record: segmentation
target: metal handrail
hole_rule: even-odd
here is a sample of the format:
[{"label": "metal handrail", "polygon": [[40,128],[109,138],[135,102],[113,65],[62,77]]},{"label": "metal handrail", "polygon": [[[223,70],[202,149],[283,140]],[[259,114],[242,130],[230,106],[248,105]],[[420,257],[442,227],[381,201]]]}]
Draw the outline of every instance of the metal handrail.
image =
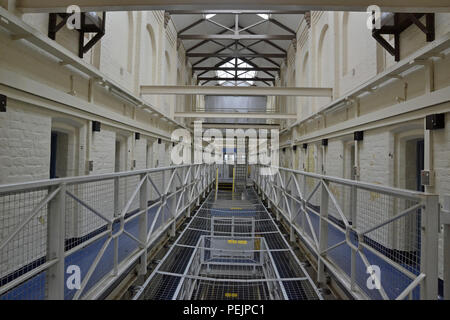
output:
[{"label": "metal handrail", "polygon": [[400,197],[409,198],[413,200],[422,199],[426,196],[432,195],[436,195],[436,194],[403,189],[377,184],[354,180],[347,179],[334,176],[323,175],[315,173],[292,169],[274,166],[262,165],[256,165],[256,167],[262,167],[271,168],[275,172],[278,170],[296,174],[299,174],[307,177],[325,180],[331,182],[333,182],[348,186],[355,186],[361,189],[376,191],[380,193],[386,194],[395,195]]},{"label": "metal handrail", "polygon": [[[44,239],[51,247],[45,251],[47,263],[35,267],[0,287],[0,296],[40,273],[45,271],[50,275],[45,279],[50,299],[64,299],[64,259],[100,239],[106,239],[84,277],[81,286],[75,293],[74,299],[100,295],[113,283],[112,279],[117,279],[129,270],[130,263],[138,262],[138,274],[146,274],[147,249],[162,235],[161,231],[171,228],[170,236],[175,236],[176,221],[184,214],[189,215],[191,206],[210,190],[215,180],[212,170],[216,166],[205,164],[174,166],[115,173],[78,177],[74,177],[4,185],[0,186],[0,197],[4,197],[5,204],[9,201],[12,205],[5,207],[11,211],[20,210],[20,206],[15,207],[16,199],[8,197],[15,193],[26,195],[39,191],[47,191],[46,196],[37,204],[32,204],[29,212],[25,212],[18,222],[1,241],[0,250],[11,244],[11,240],[18,235],[37,213],[44,211],[47,217],[47,231],[37,236]],[[140,177],[125,194],[127,198],[120,212],[115,212],[117,208],[114,208],[114,217],[110,218],[92,207],[91,202],[96,201],[94,189],[90,190],[94,195],[90,203],[79,199],[77,194],[67,190],[67,186],[74,186],[101,181],[114,181],[114,188],[118,187],[118,178]],[[91,238],[80,242],[68,250],[65,249],[66,231],[65,216],[67,199],[74,201],[90,215],[94,216],[103,222],[103,227],[94,226],[92,231],[102,231]],[[88,283],[110,244],[114,245],[113,269],[99,279],[87,290]],[[127,258],[118,261],[118,243],[120,235],[125,235],[137,243],[137,247],[127,254]],[[125,229],[126,223],[138,218],[139,234],[135,236]],[[159,207],[150,228],[147,222],[147,214],[151,208]],[[156,202],[149,204],[149,193],[151,184],[159,197]],[[150,175],[154,173],[163,173],[161,185],[159,189]],[[168,208],[170,216],[165,216],[156,229],[155,224],[163,209]],[[8,249],[9,254],[21,255],[22,246]],[[133,202],[139,202],[138,210],[128,215],[132,208]],[[40,251],[36,251],[31,258],[36,259],[41,257]],[[169,180],[164,180],[167,172],[171,173]],[[113,224],[118,224],[118,229],[113,229]],[[181,187],[176,190],[175,185]],[[28,258],[23,258],[25,263]],[[180,197],[176,203],[176,197]],[[103,281],[106,285],[101,285]]]},{"label": "metal handrail", "polygon": [[83,183],[94,182],[103,180],[107,180],[115,178],[121,178],[143,174],[148,174],[161,172],[169,170],[189,167],[194,166],[196,167],[202,164],[194,164],[192,165],[184,165],[164,167],[137,170],[131,171],[127,171],[115,173],[110,173],[91,175],[82,176],[51,179],[39,180],[35,181],[0,185],[0,194],[10,192],[21,191],[25,191],[48,186],[53,186],[58,185],[64,183],[67,185],[71,185],[79,183]]},{"label": "metal handrail", "polygon": [[[325,269],[338,275],[338,280],[356,298],[366,298],[370,297],[358,285],[356,279],[356,260],[358,255],[367,268],[371,267],[366,252],[371,254],[384,263],[386,267],[393,268],[411,280],[412,284],[404,291],[412,295],[412,290],[420,283],[420,295],[422,299],[437,299],[437,264],[439,201],[438,195],[407,190],[363,182],[285,168],[271,167],[273,175],[262,175],[258,169],[270,166],[255,165],[255,169],[251,170],[253,181],[263,199],[267,200],[268,207],[272,209],[279,219],[280,215],[287,221],[291,236],[291,240],[295,238],[294,232],[304,240],[317,258],[318,264],[318,282],[325,282]],[[414,247],[408,248],[420,253],[420,258],[412,261],[420,275],[414,273],[393,258],[389,253],[374,247],[365,241],[370,240],[369,233],[387,227],[402,218],[416,214],[419,209],[421,228],[411,228],[410,233],[404,236],[420,240],[420,244],[413,242]],[[393,202],[386,202],[390,208],[373,206],[365,207],[365,203],[357,202],[356,198],[350,201],[348,209],[353,211],[355,215],[350,223],[328,185],[331,181],[341,187],[351,187],[352,192],[362,190],[390,196]],[[330,251],[345,244],[352,254],[348,262],[351,266],[351,271],[349,275],[329,255]],[[375,210],[381,210],[378,215],[391,215],[380,220],[378,218],[372,221],[369,226],[356,226],[356,219],[365,215],[376,214]],[[343,241],[336,244],[331,244],[327,241],[331,226],[341,233]],[[337,211],[333,214],[343,220],[343,226],[337,224],[329,218],[329,207]],[[378,292],[383,299],[396,298],[388,295],[381,283]],[[414,200],[407,208],[399,208],[397,200]],[[312,213],[319,222],[317,235],[309,217]],[[318,181],[307,187],[306,183],[308,178]],[[303,213],[301,226],[296,220],[299,213]],[[301,175],[303,179],[303,191],[297,180]],[[315,204],[319,209],[313,207],[310,202],[315,195]],[[293,204],[299,207],[294,216]],[[358,239],[356,244],[351,240]],[[316,198],[320,190],[320,198]],[[363,213],[360,208],[366,208]],[[407,256],[399,258],[408,259]]]}]

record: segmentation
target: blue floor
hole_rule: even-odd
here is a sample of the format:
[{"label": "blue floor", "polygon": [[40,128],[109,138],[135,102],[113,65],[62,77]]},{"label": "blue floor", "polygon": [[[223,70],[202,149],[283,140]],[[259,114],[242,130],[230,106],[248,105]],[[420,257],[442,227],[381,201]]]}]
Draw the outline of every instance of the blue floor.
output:
[{"label": "blue floor", "polygon": [[[406,287],[412,282],[412,280],[376,255],[365,249],[362,250],[371,265],[375,265],[380,267],[381,275],[381,285],[390,299],[394,299],[403,292]],[[328,252],[328,256],[350,277],[351,271],[351,248],[346,244],[344,244]],[[366,267],[362,259],[358,253],[356,261],[356,281],[359,287],[372,299],[382,299],[381,295],[377,289],[368,289],[367,282],[369,275],[366,271]],[[333,226],[329,224],[328,231],[328,246],[330,247],[345,240],[345,234]],[[319,239],[319,217],[310,211],[309,216],[317,239]],[[418,275],[420,271],[407,265],[401,265],[414,274]],[[420,289],[416,288],[413,292],[413,299],[419,299],[420,295]],[[305,228],[312,239],[312,234],[305,218]],[[301,219],[299,214],[296,224],[301,226]],[[294,212],[300,208],[297,205]],[[352,243],[357,244],[356,240]]]},{"label": "blue floor", "polygon": [[[381,259],[372,253],[364,249],[363,251],[370,264],[379,266],[381,271],[381,283],[389,298],[394,299],[411,283],[410,279]],[[45,271],[25,282],[1,296],[0,300],[33,299],[45,299]],[[88,246],[77,251],[65,259],[65,268],[71,265],[80,266],[82,278],[86,275],[95,258],[107,239],[107,235]],[[84,292],[86,292],[101,279],[111,271],[113,266],[113,242],[111,242],[88,283]],[[329,256],[345,273],[350,274],[351,249],[345,244],[330,251]],[[366,284],[369,276],[366,272],[366,268],[361,258],[357,254],[357,273],[356,280],[359,287],[372,299],[383,299],[377,289],[370,290]],[[138,243],[123,233],[119,238],[119,263],[123,260],[138,248]],[[345,235],[330,224],[328,238],[328,244],[331,246],[345,240]],[[125,225],[125,229],[134,236],[138,235],[138,219],[134,219]],[[319,227],[319,219],[314,213],[309,214],[317,239]],[[166,208],[161,213],[154,230],[161,226],[163,221],[169,219],[169,213]],[[150,228],[158,208],[152,208],[148,213],[148,228]],[[76,290],[69,290],[65,285],[65,299],[72,299]],[[419,298],[420,288],[416,288],[413,293],[414,300]],[[404,264],[403,266],[415,274],[419,274],[419,271]],[[114,233],[119,229],[120,225],[116,223],[113,227]],[[300,216],[297,216],[297,224],[300,225]],[[221,212],[215,212],[216,216],[221,216]],[[66,274],[66,279],[70,275]]]},{"label": "blue floor", "polygon": [[[6,293],[0,296],[0,300],[41,300],[45,299],[45,288],[46,272],[42,272]],[[65,270],[71,265],[75,265],[80,268],[82,281],[108,237],[106,234],[105,236],[65,258]],[[106,250],[97,267],[93,273],[84,291],[86,292],[107,274],[112,271],[113,266],[114,248],[114,244],[112,240]],[[119,238],[119,263],[122,261],[138,248],[138,243],[123,233]],[[139,227],[139,218],[136,218],[125,224],[125,230],[137,238]],[[166,207],[160,214],[154,228],[156,230],[163,225],[163,221],[169,220],[169,213]],[[149,230],[157,213],[158,207],[148,210],[148,228]],[[77,290],[76,289],[70,290],[65,285],[65,291],[64,295],[65,299],[72,299]],[[121,226],[118,222],[113,225],[113,234],[117,232]],[[70,275],[71,274],[65,274],[65,282]]]}]

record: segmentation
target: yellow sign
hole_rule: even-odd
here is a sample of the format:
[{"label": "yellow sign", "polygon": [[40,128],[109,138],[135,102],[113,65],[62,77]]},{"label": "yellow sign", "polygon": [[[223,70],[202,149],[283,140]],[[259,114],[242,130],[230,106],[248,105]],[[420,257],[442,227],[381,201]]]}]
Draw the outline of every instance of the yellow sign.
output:
[{"label": "yellow sign", "polygon": [[236,293],[225,293],[225,297],[230,298],[237,298],[238,296],[238,294]]},{"label": "yellow sign", "polygon": [[228,243],[231,244],[239,244],[243,245],[248,244],[248,241],[244,240],[228,240]]}]

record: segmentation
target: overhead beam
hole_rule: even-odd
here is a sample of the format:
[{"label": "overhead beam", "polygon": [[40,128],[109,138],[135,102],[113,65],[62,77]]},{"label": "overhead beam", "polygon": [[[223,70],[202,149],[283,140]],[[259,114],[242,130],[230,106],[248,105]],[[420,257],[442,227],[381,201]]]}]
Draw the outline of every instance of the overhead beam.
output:
[{"label": "overhead beam", "polygon": [[246,68],[242,67],[235,68],[227,67],[193,67],[192,70],[195,71],[235,71],[233,70],[242,71],[279,71],[279,68],[273,67],[250,67]]},{"label": "overhead beam", "polygon": [[239,41],[240,40],[286,40],[290,41],[295,38],[295,35],[282,35],[260,34],[237,34],[239,35],[233,34],[183,34],[178,36],[179,39],[184,40],[235,40]]},{"label": "overhead beam", "polygon": [[[279,129],[281,125],[277,124],[268,124],[246,123],[202,123],[202,128],[205,129]],[[193,128],[194,124],[194,123],[190,124]]]},{"label": "overhead beam", "polygon": [[231,57],[234,58],[242,58],[240,57],[247,58],[280,58],[282,59],[286,57],[286,54],[274,53],[187,53],[186,56],[189,57],[197,57],[195,58],[202,57],[200,58],[207,57],[229,58]]},{"label": "overhead beam", "polygon": [[[259,66],[251,61],[245,58],[242,58],[242,62],[243,61],[250,65],[250,66],[258,68]],[[275,76],[271,73],[267,71],[262,71],[262,72],[271,77],[273,77]],[[275,64],[278,68],[278,73],[280,73],[280,66],[274,62],[271,63]],[[263,59],[272,61],[271,59],[265,58]]]},{"label": "overhead beam", "polygon": [[[139,11],[162,10],[172,11],[179,10],[252,10],[260,12],[266,10],[279,10],[288,11],[292,10],[303,11],[360,11],[365,12],[368,7],[374,4],[372,0],[280,0],[276,1],[272,0],[234,0],[228,1],[180,0],[38,0],[16,0],[16,7],[23,12],[51,12],[55,13],[60,12],[65,12],[68,7],[72,5],[77,5],[84,11],[95,11],[99,12],[110,11]],[[407,1],[401,0],[377,0],[376,3],[384,12],[449,12],[449,4],[448,0],[411,0]]]},{"label": "overhead beam", "polygon": [[200,14],[204,15],[209,14],[236,14],[240,15],[247,14],[268,14],[299,15],[304,14],[308,11],[298,10],[178,10],[173,10],[167,11],[172,15],[191,15]]},{"label": "overhead beam", "polygon": [[231,81],[244,82],[248,81],[259,82],[275,82],[275,78],[263,78],[255,77],[249,78],[229,77],[231,78],[221,77],[198,77],[198,81]]},{"label": "overhead beam", "polygon": [[296,32],[292,29],[283,24],[277,20],[273,18],[269,18],[269,22],[273,23],[274,24],[288,32],[294,35],[296,35]]},{"label": "overhead beam", "polygon": [[[287,53],[287,51],[275,43],[269,40],[261,40],[264,42],[275,48],[280,51],[284,53]],[[250,34],[256,34],[256,33],[248,29],[243,32],[246,32]],[[242,27],[240,26],[239,26],[240,28]]]},{"label": "overhead beam", "polygon": [[222,113],[216,112],[178,112],[173,116],[183,118],[233,118],[240,119],[244,118],[253,119],[297,119],[297,115],[295,114],[266,113],[247,113],[231,112],[227,113],[221,112]]},{"label": "overhead beam", "polygon": [[296,87],[237,87],[215,86],[141,86],[141,94],[146,95],[213,95],[246,96],[299,96],[322,97],[332,97],[332,88]]},{"label": "overhead beam", "polygon": [[187,31],[200,24],[206,20],[205,18],[201,18],[179,31],[178,34],[181,34]]},{"label": "overhead beam", "polygon": [[[186,53],[190,52],[201,46],[203,46],[205,44],[210,42],[212,40],[204,40],[186,50]],[[219,34],[223,34],[227,32],[227,30],[225,29],[217,33]]]}]

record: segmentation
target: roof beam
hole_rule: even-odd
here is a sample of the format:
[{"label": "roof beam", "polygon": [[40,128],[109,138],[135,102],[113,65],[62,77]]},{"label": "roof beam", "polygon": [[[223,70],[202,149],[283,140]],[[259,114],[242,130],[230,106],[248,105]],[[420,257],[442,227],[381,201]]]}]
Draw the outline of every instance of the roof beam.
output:
[{"label": "roof beam", "polygon": [[242,96],[299,96],[322,97],[332,97],[332,88],[300,87],[246,87],[206,86],[155,86],[141,86],[141,94],[146,95],[219,95]]},{"label": "roof beam", "polygon": [[[284,49],[273,42],[269,40],[261,40],[264,42],[277,49],[286,54],[287,54],[287,50]],[[254,53],[256,53],[257,52],[253,50],[248,46],[245,48]],[[278,64],[271,60],[267,59],[266,60],[268,61],[275,64],[275,65],[279,66]],[[250,34],[255,34],[255,33],[249,30],[244,31]]]},{"label": "roof beam", "polygon": [[[211,41],[212,40],[204,40],[202,41],[197,44],[186,50],[186,53],[190,52],[199,47]],[[218,33],[219,34],[223,34],[227,32],[227,30],[223,30]]]},{"label": "roof beam", "polygon": [[[234,71],[235,69],[236,68],[226,67],[222,67],[218,66],[220,67],[193,67],[192,70],[195,71]],[[279,68],[273,67],[249,67],[247,68],[243,67],[239,67],[235,70],[240,71],[279,71]]]},{"label": "roof beam", "polygon": [[[258,0],[260,1],[248,0],[214,1],[206,2],[202,0],[93,0],[16,0],[16,7],[23,12],[65,12],[67,7],[74,5],[78,5],[84,11],[95,11],[99,12],[108,11],[139,11],[162,10],[172,11],[179,10],[250,10],[261,12],[265,10],[330,11],[358,11],[365,12],[368,7],[374,4],[372,0],[276,0]],[[376,4],[385,12],[449,12],[449,7],[448,0],[411,0],[407,1],[401,0],[377,0]]]},{"label": "roof beam", "polygon": [[[207,57],[202,59],[201,59],[198,61],[192,64],[194,65],[191,66],[195,66],[200,64],[205,61],[209,59],[211,57]],[[224,48],[218,50],[213,53],[218,54],[224,51],[234,45],[235,44],[230,44],[230,45]],[[223,60],[222,62],[218,63],[218,65],[222,64]]]},{"label": "roof beam", "polygon": [[274,24],[288,32],[294,35],[296,35],[296,32],[283,24],[277,20],[273,18],[269,18],[268,21]]},{"label": "roof beam", "polygon": [[[281,126],[278,124],[267,124],[247,123],[202,123],[202,128],[205,129],[212,129],[210,128],[217,129],[277,129]],[[192,123],[191,126],[194,126],[194,123]]]},{"label": "roof beam", "polygon": [[[256,67],[254,68],[259,68],[259,66],[251,61],[245,58],[240,59],[251,66]],[[270,77],[274,77],[275,76],[271,73],[267,71],[261,71],[264,73],[270,76]],[[278,71],[276,72],[280,73],[280,66],[278,64],[274,64],[278,67]],[[267,59],[266,57],[265,59]]]},{"label": "roof beam", "polygon": [[178,34],[181,34],[187,31],[200,24],[206,20],[207,19],[204,18],[200,19],[196,21],[179,31]]},{"label": "roof beam", "polygon": [[256,77],[248,78],[232,77],[226,78],[228,77],[198,77],[197,80],[200,81],[240,81],[245,82],[250,81],[263,82],[267,81],[268,82],[275,82],[275,78],[262,78]]},{"label": "roof beam", "polygon": [[295,38],[295,35],[282,35],[260,34],[214,34],[190,34],[186,35],[178,35],[179,39],[184,40],[238,40],[236,41],[243,40],[286,40],[290,41]]},{"label": "roof beam", "polygon": [[176,112],[174,116],[176,117],[185,118],[228,118],[239,119],[243,118],[256,119],[297,119],[297,115],[295,114],[266,113],[249,113],[245,112],[241,113],[237,112]]},{"label": "roof beam", "polygon": [[[226,58],[228,59],[224,59],[220,62],[215,65],[214,66],[214,67],[218,67],[232,60],[234,58]],[[205,71],[201,72],[201,73],[197,75],[198,77],[208,72],[209,71]],[[201,60],[206,60],[210,58],[205,58]],[[198,64],[197,63],[195,64],[194,65],[194,66]]]},{"label": "roof beam", "polygon": [[198,15],[203,14],[201,15],[212,14],[237,14],[241,15],[248,14],[267,14],[300,15],[304,14],[308,11],[302,10],[179,10],[173,9],[175,10],[167,10],[172,15]]},{"label": "roof beam", "polygon": [[[280,68],[281,67],[280,64],[273,60],[267,57],[263,57],[263,59]],[[258,54],[258,52],[250,48],[246,48],[246,50],[247,50],[254,54]],[[242,60],[246,62],[251,65],[252,65],[251,63],[246,60],[243,59],[247,59],[243,57]]]},{"label": "roof beam", "polygon": [[185,55],[188,57],[196,58],[201,57],[209,57],[228,58],[232,57],[233,58],[242,58],[240,57],[247,58],[282,58],[280,59],[286,58],[286,54],[272,53],[189,53]]}]

